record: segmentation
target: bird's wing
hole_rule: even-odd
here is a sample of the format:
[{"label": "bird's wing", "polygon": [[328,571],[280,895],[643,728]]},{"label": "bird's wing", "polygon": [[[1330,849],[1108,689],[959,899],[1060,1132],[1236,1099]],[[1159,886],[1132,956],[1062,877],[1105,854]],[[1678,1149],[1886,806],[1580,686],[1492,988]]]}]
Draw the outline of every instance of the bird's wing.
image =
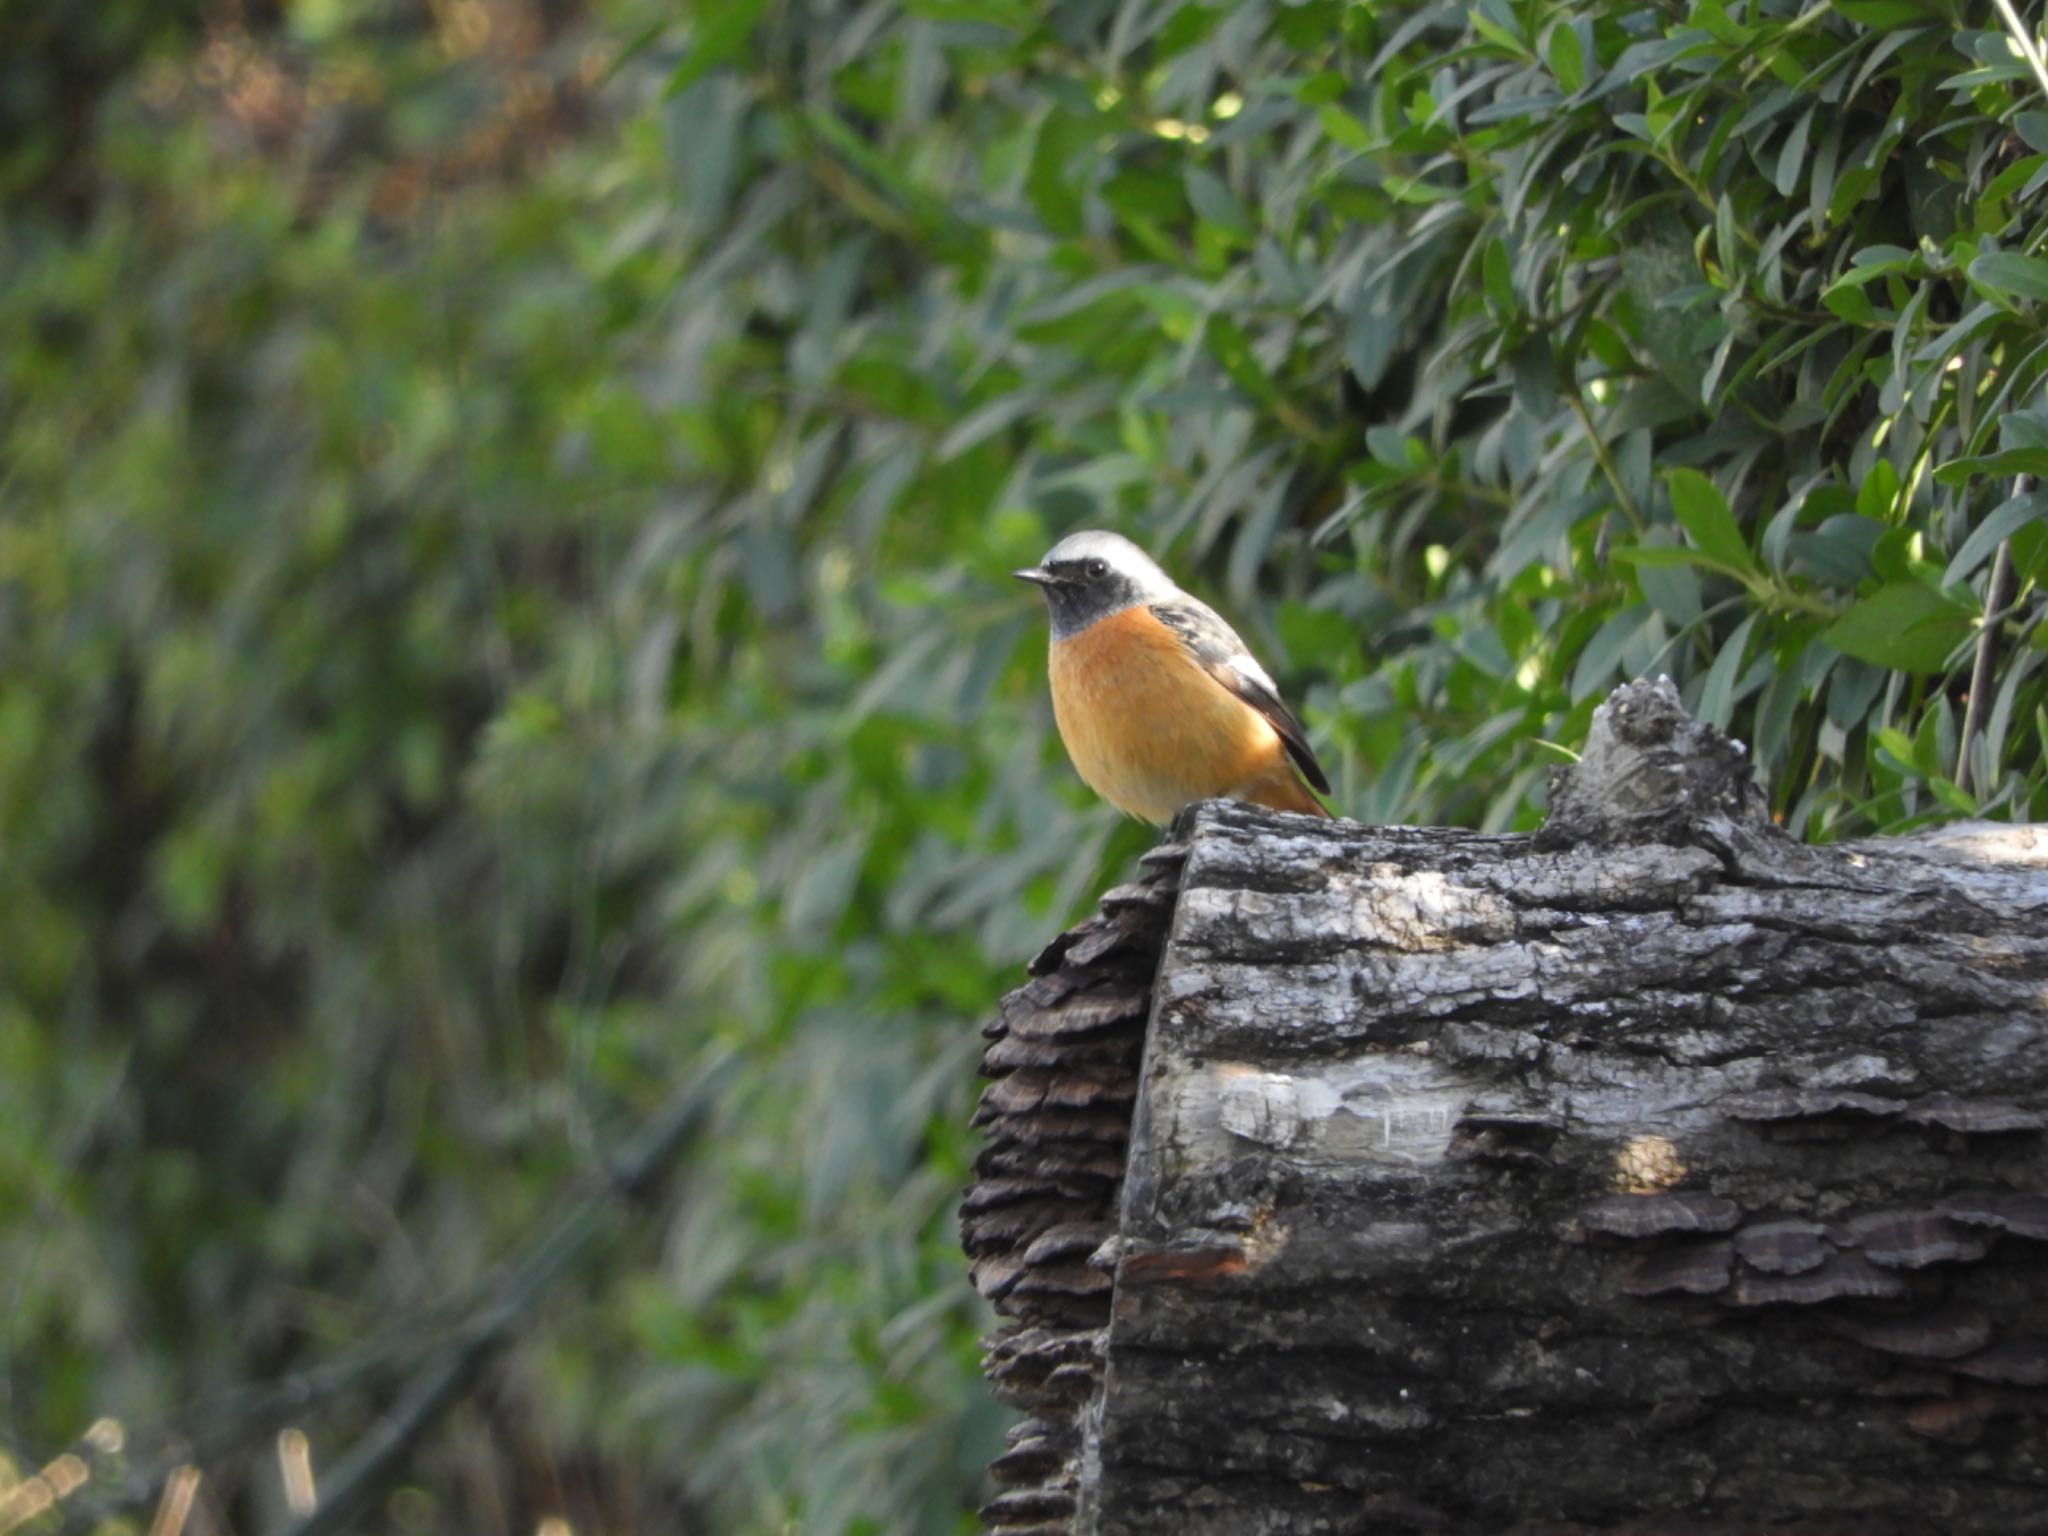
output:
[{"label": "bird's wing", "polygon": [[1195,659],[1215,681],[1262,714],[1275,728],[1293,761],[1311,785],[1323,793],[1330,794],[1330,785],[1314,754],[1301,723],[1283,701],[1276,686],[1229,625],[1208,606],[1184,594],[1150,605],[1149,611],[1181,640]]}]

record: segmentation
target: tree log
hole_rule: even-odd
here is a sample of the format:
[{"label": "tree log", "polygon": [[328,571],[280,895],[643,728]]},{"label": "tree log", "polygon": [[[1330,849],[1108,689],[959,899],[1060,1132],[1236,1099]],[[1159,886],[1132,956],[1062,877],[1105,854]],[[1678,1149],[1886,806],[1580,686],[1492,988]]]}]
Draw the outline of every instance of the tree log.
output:
[{"label": "tree log", "polygon": [[[1031,1411],[986,1517],[994,1530],[1069,1533],[1543,1532],[2020,1533],[2048,1525],[2048,840],[2030,828],[1979,826],[1835,847],[1798,846],[1769,826],[1737,745],[1687,719],[1668,684],[1631,684],[1610,698],[1538,837],[1357,826],[1210,802],[1185,817],[1146,886],[1105,900],[1117,980],[1103,983],[1085,926],[1058,943],[994,1030],[990,1161],[969,1205],[1003,1177],[1039,1182],[1003,1229],[980,1229],[977,1278],[1014,1321],[992,1343],[998,1392]],[[1137,1078],[1135,1030],[1088,1059],[1010,1066],[1021,1031],[1096,991],[1132,1009],[1156,958]],[[1095,1149],[1116,1144],[1110,1117],[1128,1099],[1130,1142],[1121,1188],[1082,1181],[1071,1116],[1097,1115]],[[1074,1107],[1076,1071],[1104,1092]]]}]

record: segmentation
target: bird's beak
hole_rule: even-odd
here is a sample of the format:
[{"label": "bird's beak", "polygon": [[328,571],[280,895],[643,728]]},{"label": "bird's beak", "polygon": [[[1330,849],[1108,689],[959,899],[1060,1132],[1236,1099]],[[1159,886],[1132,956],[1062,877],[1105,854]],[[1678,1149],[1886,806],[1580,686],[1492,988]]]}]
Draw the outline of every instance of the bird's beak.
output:
[{"label": "bird's beak", "polygon": [[1059,579],[1050,572],[1038,566],[1015,571],[1011,574],[1017,579],[1044,587],[1055,583]]}]

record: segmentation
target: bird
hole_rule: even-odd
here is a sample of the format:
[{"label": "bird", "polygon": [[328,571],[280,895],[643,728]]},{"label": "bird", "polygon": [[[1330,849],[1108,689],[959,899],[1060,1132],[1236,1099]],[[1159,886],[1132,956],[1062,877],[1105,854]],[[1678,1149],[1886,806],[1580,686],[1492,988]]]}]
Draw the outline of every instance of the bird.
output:
[{"label": "bird", "polygon": [[1113,532],[1085,529],[1058,540],[1037,565],[1012,574],[1040,588],[1050,612],[1049,678],[1058,731],[1080,777],[1109,803],[1131,817],[1162,826],[1195,801],[1224,797],[1327,819],[1332,814],[1310,791],[1331,792],[1301,723],[1281,698],[1277,686],[1232,628],[1208,606],[1185,592],[1136,544]]}]

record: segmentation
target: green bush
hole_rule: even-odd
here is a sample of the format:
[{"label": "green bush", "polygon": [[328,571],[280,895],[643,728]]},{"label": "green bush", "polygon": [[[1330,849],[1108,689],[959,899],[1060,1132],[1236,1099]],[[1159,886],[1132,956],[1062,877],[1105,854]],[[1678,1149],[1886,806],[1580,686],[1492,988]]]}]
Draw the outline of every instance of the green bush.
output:
[{"label": "green bush", "polygon": [[[1233,616],[1299,698],[1347,813],[1367,820],[1532,827],[1545,775],[1616,680],[1668,671],[1697,712],[1748,740],[1786,825],[1816,839],[2046,810],[2042,503],[2014,486],[2046,465],[2048,103],[2005,37],[1913,0],[1687,8],[972,0],[347,8],[304,0],[258,31],[113,28],[47,55],[93,59],[91,100],[9,161],[0,264],[0,736],[0,1239],[10,1431],[23,1466],[115,1414],[140,1489],[103,1474],[73,1504],[146,1524],[156,1479],[191,1435],[232,1529],[275,1517],[270,1435],[296,1422],[329,1468],[519,1243],[582,1198],[633,1124],[727,1051],[740,1069],[709,1130],[624,1244],[562,1284],[477,1400],[420,1445],[383,1526],[520,1530],[559,1510],[580,1529],[889,1532],[964,1530],[1004,1420],[983,1395],[950,1207],[970,1161],[975,1027],[1033,945],[1085,907],[1147,841],[1080,790],[1050,734],[1039,614],[1006,575],[1076,525],[1122,527]],[[1996,549],[2016,571],[1969,791],[1957,784],[1960,723]],[[395,1356],[288,1412],[249,1409],[235,1389],[309,1368],[369,1336]]]}]

